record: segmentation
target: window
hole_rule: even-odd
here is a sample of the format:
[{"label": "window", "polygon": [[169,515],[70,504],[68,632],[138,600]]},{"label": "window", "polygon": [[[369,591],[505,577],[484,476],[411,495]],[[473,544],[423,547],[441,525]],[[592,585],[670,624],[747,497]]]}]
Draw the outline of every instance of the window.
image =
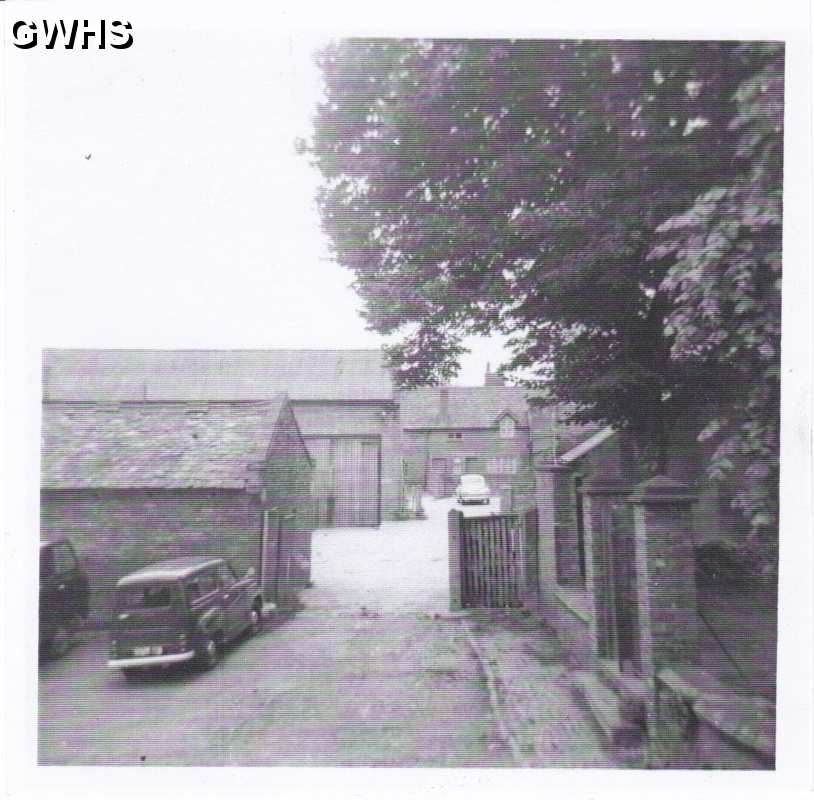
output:
[{"label": "window", "polygon": [[514,438],[516,425],[515,420],[510,416],[505,416],[500,420],[499,426],[500,438],[507,439]]},{"label": "window", "polygon": [[185,590],[189,603],[197,599],[213,593],[218,587],[218,583],[214,573],[210,572],[206,572],[193,577],[188,580],[185,585]]},{"label": "window", "polygon": [[463,437],[461,432],[459,431],[450,431],[448,434],[448,439],[451,440],[461,440]]},{"label": "window", "polygon": [[168,608],[172,602],[172,587],[169,583],[128,588],[119,591],[117,602],[118,608],[136,610],[146,610]]},{"label": "window", "polygon": [[516,474],[517,470],[517,461],[516,457],[500,457],[489,459],[487,463],[487,470],[488,474],[497,475],[505,475]]},{"label": "window", "polygon": [[185,585],[185,592],[187,600],[190,603],[194,602],[202,594],[200,584],[197,578],[192,578],[187,581]]}]

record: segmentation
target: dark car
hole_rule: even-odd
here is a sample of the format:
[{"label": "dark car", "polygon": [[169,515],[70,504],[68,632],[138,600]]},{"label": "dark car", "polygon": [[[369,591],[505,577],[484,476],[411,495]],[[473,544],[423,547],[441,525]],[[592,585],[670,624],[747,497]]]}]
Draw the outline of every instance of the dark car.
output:
[{"label": "dark car", "polygon": [[55,658],[64,655],[70,647],[76,630],[89,615],[89,580],[79,562],[73,544],[66,538],[57,538],[40,542],[39,640],[41,654]]},{"label": "dark car", "polygon": [[229,562],[221,558],[187,557],[156,563],[124,577],[117,582],[112,624],[112,635],[108,664],[110,668],[121,669],[128,680],[138,676],[140,671],[156,667],[160,668],[192,661],[204,669],[210,669],[217,663],[222,645],[247,631],[257,633],[262,625],[263,599],[252,569],[239,579]]}]

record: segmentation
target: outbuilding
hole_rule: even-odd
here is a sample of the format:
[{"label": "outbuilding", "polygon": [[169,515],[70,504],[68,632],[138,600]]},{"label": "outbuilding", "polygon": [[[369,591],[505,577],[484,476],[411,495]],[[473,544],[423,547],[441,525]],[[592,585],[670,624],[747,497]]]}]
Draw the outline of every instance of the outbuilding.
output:
[{"label": "outbuilding", "polygon": [[68,536],[73,541],[90,575],[92,615],[105,616],[115,580],[152,562],[183,556],[206,555],[227,557],[241,572],[253,568],[260,578],[266,600],[273,600],[302,588],[310,579],[311,531],[315,523],[310,492],[314,467],[287,396],[280,394],[264,402],[44,402],[42,409],[41,504],[41,537]]}]

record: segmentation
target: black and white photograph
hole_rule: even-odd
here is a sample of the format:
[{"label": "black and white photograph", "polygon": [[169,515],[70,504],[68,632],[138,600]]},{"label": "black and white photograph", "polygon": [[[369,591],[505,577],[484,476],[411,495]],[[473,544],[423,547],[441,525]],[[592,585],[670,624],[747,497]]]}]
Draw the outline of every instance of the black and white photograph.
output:
[{"label": "black and white photograph", "polygon": [[592,4],[523,18],[407,13],[373,19],[360,11],[204,6],[2,2],[4,126],[5,333],[8,500],[6,579],[9,798],[88,785],[102,797],[113,791],[269,796],[448,796],[509,790],[520,796],[675,792],[675,796],[800,796],[811,790],[811,9],[792,1],[777,16],[723,2],[704,27],[701,2],[666,16]]}]

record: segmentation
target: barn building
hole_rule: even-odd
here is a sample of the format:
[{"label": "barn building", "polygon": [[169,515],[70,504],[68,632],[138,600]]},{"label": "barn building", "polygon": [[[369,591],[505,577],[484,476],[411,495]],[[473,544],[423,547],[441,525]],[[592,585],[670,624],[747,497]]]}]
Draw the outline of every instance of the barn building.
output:
[{"label": "barn building", "polygon": [[316,502],[316,524],[320,527],[378,526],[382,520],[396,518],[402,503],[401,431],[392,378],[380,350],[46,350],[44,360],[43,395],[44,403],[178,403],[193,409],[197,404],[254,402],[267,400],[280,391],[286,393],[315,465],[313,491]]}]

